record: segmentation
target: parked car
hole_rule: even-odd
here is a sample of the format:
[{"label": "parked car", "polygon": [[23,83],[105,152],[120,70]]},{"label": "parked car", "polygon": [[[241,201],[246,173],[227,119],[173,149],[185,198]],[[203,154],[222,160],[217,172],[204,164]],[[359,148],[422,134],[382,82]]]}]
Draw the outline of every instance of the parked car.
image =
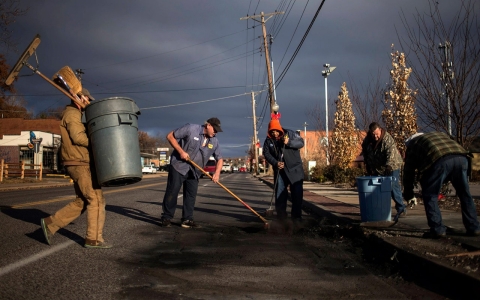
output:
[{"label": "parked car", "polygon": [[227,163],[223,164],[221,171],[223,173],[228,173],[232,172],[231,165]]},{"label": "parked car", "polygon": [[160,166],[158,170],[158,171],[163,172],[168,172],[169,170],[170,164],[167,164]]},{"label": "parked car", "polygon": [[157,173],[157,169],[153,166],[144,166],[142,169],[142,173],[145,174],[155,174]]},{"label": "parked car", "polygon": [[210,173],[208,174],[213,175],[215,173],[216,169],[216,161],[214,160],[208,160],[207,163],[204,168],[204,171]]},{"label": "parked car", "polygon": [[237,166],[233,166],[232,168],[232,172],[238,172],[239,170]]},{"label": "parked car", "polygon": [[246,167],[240,167],[239,170],[239,172],[246,172]]}]

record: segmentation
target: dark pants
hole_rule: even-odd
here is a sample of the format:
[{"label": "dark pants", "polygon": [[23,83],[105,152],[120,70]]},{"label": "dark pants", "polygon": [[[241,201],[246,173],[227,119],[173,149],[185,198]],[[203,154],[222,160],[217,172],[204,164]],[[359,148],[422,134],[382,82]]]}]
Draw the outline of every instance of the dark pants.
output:
[{"label": "dark pants", "polygon": [[193,214],[198,186],[198,180],[191,170],[185,175],[183,175],[178,172],[171,166],[168,175],[166,191],[163,199],[162,208],[163,212],[161,217],[165,219],[170,219],[174,218],[178,195],[183,184],[183,198],[182,221],[189,220],[193,220]]},{"label": "dark pants", "polygon": [[397,170],[393,170],[392,177],[395,177],[392,181],[392,190],[391,194],[393,199],[395,203],[395,207],[398,213],[405,209],[405,205],[403,202],[402,190],[400,184],[400,171],[399,169]]},{"label": "dark pants", "polygon": [[428,169],[423,174],[420,182],[422,189],[422,194],[426,215],[431,232],[439,234],[445,233],[446,229],[442,222],[442,218],[438,203],[438,196],[441,190],[443,183],[450,181],[454,187],[461,204],[462,218],[463,223],[467,231],[474,231],[480,229],[480,225],[477,218],[476,208],[469,190],[467,175],[468,162],[466,157],[462,155],[449,155],[443,157],[436,162]]},{"label": "dark pants", "polygon": [[281,171],[277,177],[276,197],[275,202],[275,206],[278,219],[283,220],[287,218],[287,213],[286,211],[287,207],[288,193],[287,186],[290,186],[290,189],[292,202],[291,219],[297,219],[301,218],[302,214],[303,188],[303,180],[300,180],[294,183],[291,183],[285,173]]}]

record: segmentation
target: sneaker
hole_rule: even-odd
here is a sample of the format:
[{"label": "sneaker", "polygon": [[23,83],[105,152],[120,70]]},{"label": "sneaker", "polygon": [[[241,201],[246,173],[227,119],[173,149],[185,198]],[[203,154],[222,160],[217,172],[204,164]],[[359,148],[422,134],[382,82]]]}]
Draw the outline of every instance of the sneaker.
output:
[{"label": "sneaker", "polygon": [[42,218],[41,221],[41,225],[44,236],[46,241],[48,245],[51,245],[52,243],[52,239],[53,235],[48,228],[45,223],[45,219]]},{"label": "sneaker", "polygon": [[181,227],[186,228],[198,228],[199,226],[192,220],[186,220],[181,223]]},{"label": "sneaker", "polygon": [[85,248],[105,249],[108,249],[113,247],[113,245],[106,242],[97,242],[94,241],[90,242],[86,242],[84,245]]},{"label": "sneaker", "polygon": [[422,238],[429,239],[438,239],[447,237],[445,232],[441,233],[437,233],[429,231],[423,234]]},{"label": "sneaker", "polygon": [[469,236],[480,236],[480,229],[472,231],[471,230],[467,230],[466,235]]},{"label": "sneaker", "polygon": [[170,219],[161,218],[160,221],[160,226],[163,227],[169,227],[171,226],[171,222]]}]

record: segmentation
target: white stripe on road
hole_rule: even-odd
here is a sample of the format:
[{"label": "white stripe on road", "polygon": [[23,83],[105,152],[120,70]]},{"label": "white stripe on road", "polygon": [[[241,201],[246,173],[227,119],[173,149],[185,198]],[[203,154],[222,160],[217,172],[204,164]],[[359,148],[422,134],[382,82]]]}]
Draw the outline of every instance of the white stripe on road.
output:
[{"label": "white stripe on road", "polygon": [[[33,255],[28,258],[19,261],[6,266],[0,268],[0,277],[34,262],[35,262],[54,253],[64,249],[73,244],[77,242],[75,241],[71,240],[52,247],[47,250],[41,252]],[[44,201],[29,203],[23,205],[19,205],[15,207],[28,206],[35,204],[41,204],[50,202],[63,201],[67,197],[63,197],[60,199],[56,199],[48,201]],[[123,189],[114,191],[110,191],[103,194],[109,194],[127,190],[136,189],[134,188],[125,188]],[[154,184],[146,185],[147,186],[152,186],[158,184],[158,183]],[[183,194],[181,194],[177,197],[179,198],[183,197]],[[71,196],[67,196],[70,198],[71,200]]]},{"label": "white stripe on road", "polygon": [[29,264],[37,261],[54,253],[64,249],[73,244],[77,242],[71,240],[52,247],[47,250],[43,251],[23,260],[13,263],[4,267],[0,268],[0,277],[18,269],[25,266]]}]

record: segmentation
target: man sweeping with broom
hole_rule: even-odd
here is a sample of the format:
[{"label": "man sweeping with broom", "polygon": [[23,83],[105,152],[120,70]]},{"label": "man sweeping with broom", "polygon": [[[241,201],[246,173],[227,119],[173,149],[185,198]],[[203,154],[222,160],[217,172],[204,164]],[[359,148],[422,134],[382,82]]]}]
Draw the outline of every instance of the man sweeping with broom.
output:
[{"label": "man sweeping with broom", "polygon": [[277,215],[277,219],[284,224],[286,224],[287,218],[287,206],[288,192],[287,187],[290,186],[292,203],[291,216],[294,226],[298,227],[302,227],[302,212],[303,190],[304,171],[299,149],[304,148],[304,141],[296,131],[283,128],[280,124],[280,114],[273,114],[268,127],[267,137],[264,143],[263,150],[265,158],[269,164],[273,167],[275,185],[275,207]]}]

